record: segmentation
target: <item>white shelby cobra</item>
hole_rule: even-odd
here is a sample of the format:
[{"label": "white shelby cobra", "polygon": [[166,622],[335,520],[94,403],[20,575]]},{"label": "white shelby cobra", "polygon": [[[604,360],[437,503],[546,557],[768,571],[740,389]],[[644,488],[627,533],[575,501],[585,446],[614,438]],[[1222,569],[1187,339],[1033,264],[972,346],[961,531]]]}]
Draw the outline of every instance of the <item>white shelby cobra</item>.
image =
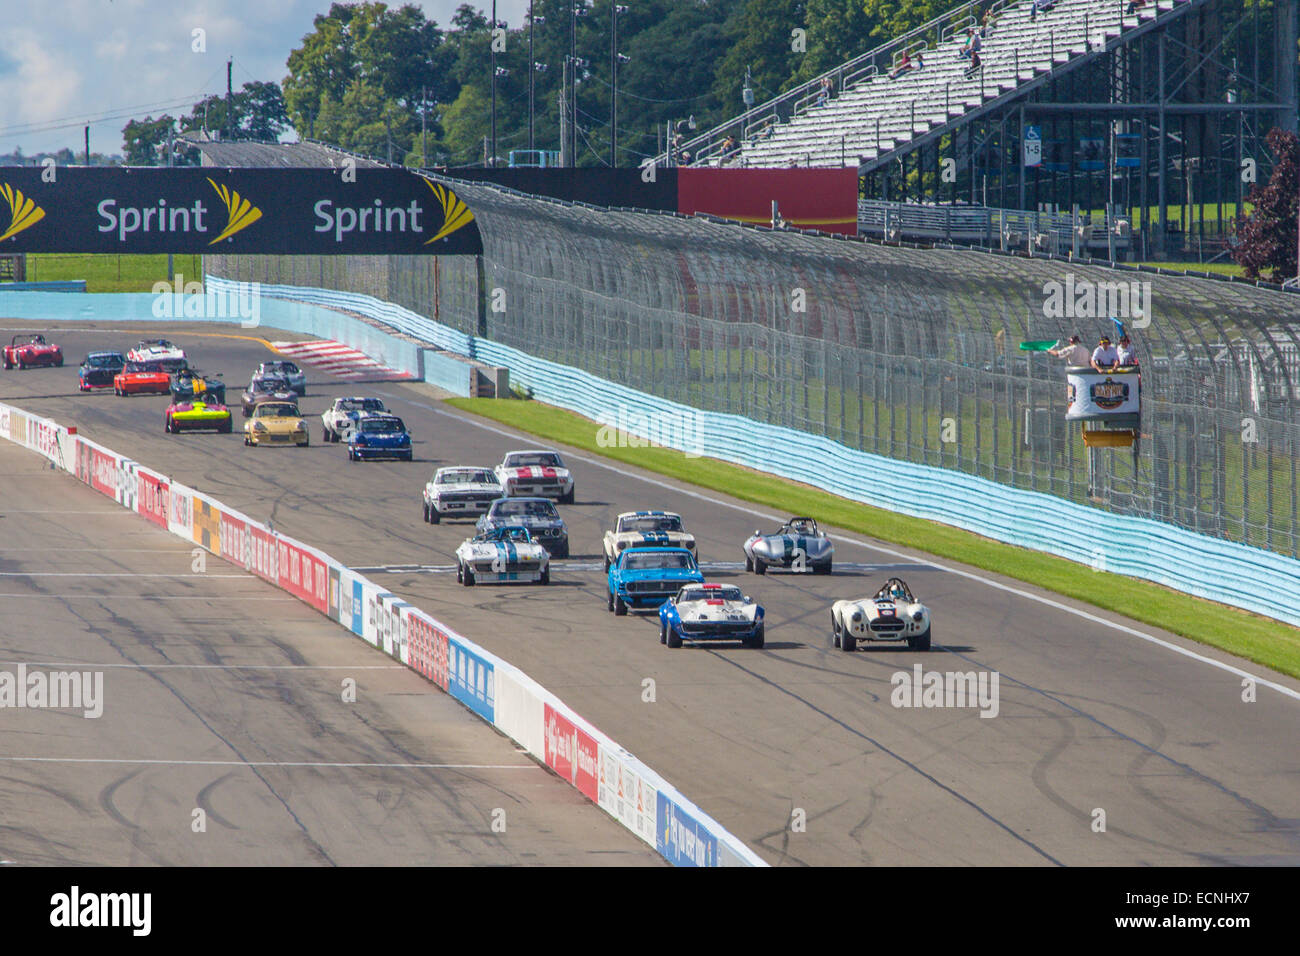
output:
[{"label": "white shelby cobra", "polygon": [[424,521],[436,524],[443,518],[464,517],[476,517],[487,512],[493,501],[504,496],[502,487],[491,469],[474,467],[444,467],[436,470],[432,479],[426,484],[423,494]]},{"label": "white shelby cobra", "polygon": [[503,526],[486,531],[464,541],[456,550],[458,582],[467,587],[478,583],[533,582],[545,585],[549,583],[549,554],[544,547],[534,542],[527,528],[519,526]]},{"label": "white shelby cobra", "polygon": [[615,528],[605,532],[603,541],[605,572],[623,550],[629,547],[675,547],[689,549],[697,558],[695,537],[685,530],[680,515],[662,511],[638,511],[623,513],[618,516]]},{"label": "white shelby cobra", "polygon": [[915,599],[905,582],[898,578],[891,578],[872,598],[857,600],[844,600],[835,602],[831,610],[832,633],[834,645],[847,652],[855,651],[858,641],[906,643],[910,650],[929,651],[931,644],[931,625],[929,609]]}]

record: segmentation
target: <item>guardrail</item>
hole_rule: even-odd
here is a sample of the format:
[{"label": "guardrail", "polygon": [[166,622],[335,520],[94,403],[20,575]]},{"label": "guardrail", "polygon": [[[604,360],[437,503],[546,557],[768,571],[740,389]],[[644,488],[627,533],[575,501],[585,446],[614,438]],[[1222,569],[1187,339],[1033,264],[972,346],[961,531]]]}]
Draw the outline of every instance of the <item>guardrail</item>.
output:
[{"label": "guardrail", "polygon": [[[854,501],[957,527],[1003,542],[1051,554],[1111,572],[1128,575],[1300,626],[1300,562],[1283,555],[1203,535],[1150,519],[1120,515],[1042,493],[1007,486],[966,473],[874,455],[816,435],[741,417],[682,405],[596,377],[580,369],[545,360],[493,341],[465,336],[476,359],[509,368],[512,381],[530,389],[535,398],[671,447],[723,460],[810,485]],[[370,297],[329,291],[338,306],[365,314]],[[264,285],[266,295],[319,297],[325,291]],[[206,282],[219,284],[231,281],[209,276]],[[395,325],[394,330],[412,335],[411,328]]]},{"label": "guardrail", "polygon": [[760,858],[659,775],[519,669],[321,551],[89,439],[75,430],[0,402],[0,437],[40,454],[88,486],[157,525],[289,593],[421,675],[520,745],[676,866],[766,866]]}]

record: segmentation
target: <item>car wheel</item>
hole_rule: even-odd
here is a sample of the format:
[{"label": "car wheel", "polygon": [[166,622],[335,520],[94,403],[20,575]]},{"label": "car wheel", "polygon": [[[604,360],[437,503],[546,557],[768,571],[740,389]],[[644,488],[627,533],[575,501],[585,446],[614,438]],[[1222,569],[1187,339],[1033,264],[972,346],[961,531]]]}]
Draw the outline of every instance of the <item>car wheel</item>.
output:
[{"label": "car wheel", "polygon": [[55,363],[55,367],[61,367],[64,365],[64,361],[61,356]]},{"label": "car wheel", "polygon": [[567,494],[562,494],[559,499],[559,503],[568,504],[573,504],[575,499],[575,494],[576,488],[571,488]]},{"label": "car wheel", "polygon": [[544,585],[548,585],[550,581],[549,570],[549,566],[547,569],[541,572],[538,583]]},{"label": "car wheel", "polygon": [[328,428],[323,426],[322,429],[322,442],[327,442],[327,443],[331,440],[330,436],[330,432]]},{"label": "car wheel", "polygon": [[609,556],[605,555],[603,560],[604,566],[604,572],[608,573],[611,563]]},{"label": "car wheel", "polygon": [[757,649],[762,649],[765,644],[765,625],[760,625],[753,636],[745,641],[746,646]]},{"label": "car wheel", "polygon": [[755,569],[752,560],[747,554],[745,562],[745,572],[751,572]]},{"label": "car wheel", "polygon": [[439,524],[441,516],[435,505],[431,505],[429,511],[429,521],[433,524]]},{"label": "car wheel", "polygon": [[612,591],[607,591],[607,610],[613,613],[614,609],[614,596]]},{"label": "car wheel", "polygon": [[924,652],[928,652],[931,647],[931,629],[928,627],[926,631],[908,640],[909,650]]},{"label": "car wheel", "polygon": [[464,586],[469,587],[474,586],[475,582],[475,576],[473,571],[466,566],[463,572],[463,582]]},{"label": "car wheel", "polygon": [[616,594],[615,594],[613,599],[614,601],[614,607],[613,609],[616,616],[625,616],[628,612],[628,606],[625,600]]},{"label": "car wheel", "polygon": [[8,358],[4,358],[3,364],[4,370],[11,370],[13,367],[12,363],[10,362]]},{"label": "car wheel", "polygon": [[25,360],[25,358],[20,355],[18,359],[17,364],[19,370],[26,370],[27,366]]},{"label": "car wheel", "polygon": [[835,616],[834,612],[832,612],[831,617],[833,646],[837,648],[841,646],[841,636],[839,623]]},{"label": "car wheel", "polygon": [[857,640],[850,632],[848,626],[844,626],[840,632],[840,646],[843,652],[852,652],[856,650]]},{"label": "car wheel", "polygon": [[766,566],[762,560],[754,557],[753,562],[753,569],[754,573],[760,576],[766,574]]},{"label": "car wheel", "polygon": [[463,584],[463,570],[462,566],[458,560],[456,572],[456,580],[458,584]]},{"label": "car wheel", "polygon": [[814,573],[819,574],[832,574],[832,564],[831,560],[826,562],[814,565]]},{"label": "car wheel", "polygon": [[309,447],[309,439],[297,444],[298,447]]},{"label": "car wheel", "polygon": [[562,545],[557,545],[556,549],[553,553],[553,557],[566,559],[570,557],[570,549],[567,541]]},{"label": "car wheel", "polygon": [[660,640],[661,644],[666,644],[668,630],[666,622],[661,620],[661,625]]},{"label": "car wheel", "polygon": [[221,433],[226,434],[231,434],[233,431],[233,422],[228,418],[223,424],[220,430]]},{"label": "car wheel", "polygon": [[429,523],[430,519],[429,506],[427,502],[423,502],[422,507],[423,519],[425,523]]},{"label": "car wheel", "polygon": [[681,635],[673,628],[669,628],[666,637],[666,643],[669,648],[680,648],[683,643]]}]

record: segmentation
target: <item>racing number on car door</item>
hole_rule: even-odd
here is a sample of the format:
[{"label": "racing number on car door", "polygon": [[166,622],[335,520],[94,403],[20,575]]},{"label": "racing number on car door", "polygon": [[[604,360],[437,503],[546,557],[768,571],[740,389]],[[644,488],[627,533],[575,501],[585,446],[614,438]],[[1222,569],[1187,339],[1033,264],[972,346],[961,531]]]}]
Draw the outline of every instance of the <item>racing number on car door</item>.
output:
[{"label": "racing number on car door", "polygon": [[807,560],[807,554],[805,549],[796,545],[792,551],[792,569],[798,571],[802,571],[806,570]]},{"label": "racing number on car door", "polygon": [[505,555],[499,551],[493,558],[491,566],[493,572],[498,574],[505,573],[507,568],[507,563]]}]

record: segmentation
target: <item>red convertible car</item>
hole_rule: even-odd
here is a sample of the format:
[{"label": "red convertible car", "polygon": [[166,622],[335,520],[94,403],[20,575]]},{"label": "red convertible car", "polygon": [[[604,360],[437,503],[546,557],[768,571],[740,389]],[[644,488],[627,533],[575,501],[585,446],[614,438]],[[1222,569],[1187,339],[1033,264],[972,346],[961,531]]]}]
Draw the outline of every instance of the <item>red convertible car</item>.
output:
[{"label": "red convertible car", "polygon": [[64,361],[61,347],[47,342],[42,334],[20,334],[12,337],[11,344],[3,348],[3,367],[7,370],[14,368],[24,369],[35,366],[62,366]]},{"label": "red convertible car", "polygon": [[115,375],[113,380],[114,394],[120,396],[127,396],[135,394],[169,394],[171,378],[162,361],[137,362],[127,361],[123,370]]}]

